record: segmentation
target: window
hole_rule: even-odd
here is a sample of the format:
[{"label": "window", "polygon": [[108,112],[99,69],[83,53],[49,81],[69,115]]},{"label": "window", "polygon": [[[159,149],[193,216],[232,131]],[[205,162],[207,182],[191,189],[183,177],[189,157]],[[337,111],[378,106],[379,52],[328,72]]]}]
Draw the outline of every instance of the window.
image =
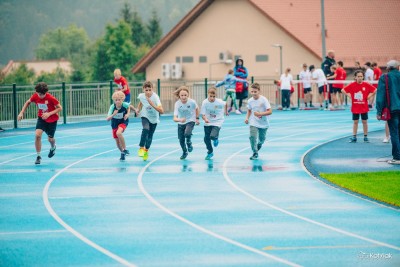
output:
[{"label": "window", "polygon": [[176,63],[180,63],[181,62],[181,58],[180,57],[176,57]]},{"label": "window", "polygon": [[256,62],[267,62],[269,58],[268,59],[268,55],[256,55]]},{"label": "window", "polygon": [[206,63],[207,61],[207,56],[200,56],[199,58],[199,62],[202,63]]},{"label": "window", "polygon": [[183,56],[182,59],[182,63],[193,63],[193,57],[189,56]]}]

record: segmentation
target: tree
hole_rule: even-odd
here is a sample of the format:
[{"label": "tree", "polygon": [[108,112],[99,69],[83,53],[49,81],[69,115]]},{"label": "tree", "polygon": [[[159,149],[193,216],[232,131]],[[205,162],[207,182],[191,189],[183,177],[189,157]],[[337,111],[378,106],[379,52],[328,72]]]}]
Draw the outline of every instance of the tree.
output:
[{"label": "tree", "polygon": [[141,18],[138,13],[134,10],[132,17],[131,25],[132,35],[132,40],[136,46],[140,46],[143,44],[147,43],[147,41],[149,37],[147,30],[147,29],[143,23]]},{"label": "tree", "polygon": [[68,82],[70,78],[69,79],[69,74],[59,67],[57,67],[53,72],[49,73],[43,73],[38,76],[36,80],[36,82],[45,82],[49,84],[54,83]]},{"label": "tree", "polygon": [[131,9],[130,5],[126,2],[125,2],[123,7],[120,12],[120,16],[122,20],[123,20],[127,23],[128,23],[129,25],[132,20],[132,16]]},{"label": "tree", "polygon": [[94,78],[103,81],[108,80],[112,77],[114,69],[119,68],[125,76],[130,77],[130,69],[138,59],[134,44],[131,39],[131,30],[129,25],[121,20],[114,26],[109,23],[106,27],[106,32],[104,37],[100,40],[98,42],[94,60]]},{"label": "tree", "polygon": [[151,48],[153,46],[161,39],[162,34],[162,30],[160,24],[160,20],[155,9],[152,12],[152,16],[149,21],[147,25],[148,33],[148,40],[147,42]]},{"label": "tree", "polygon": [[26,85],[24,84],[33,84],[33,83],[35,79],[35,73],[32,69],[28,69],[27,65],[25,64],[20,64],[17,69],[1,79],[0,84],[13,84],[13,83]]}]

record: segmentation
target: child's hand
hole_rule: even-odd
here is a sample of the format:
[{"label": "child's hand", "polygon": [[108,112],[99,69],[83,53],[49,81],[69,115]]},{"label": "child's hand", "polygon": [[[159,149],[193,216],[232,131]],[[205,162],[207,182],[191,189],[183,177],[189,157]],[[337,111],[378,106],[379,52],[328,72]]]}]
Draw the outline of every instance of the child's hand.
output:
[{"label": "child's hand", "polygon": [[112,118],[112,116],[109,116],[105,118],[107,119],[105,120],[110,121]]},{"label": "child's hand", "polygon": [[111,115],[114,116],[118,113],[118,110],[114,110],[113,114]]},{"label": "child's hand", "polygon": [[209,123],[209,120],[207,119],[204,120],[205,123]]},{"label": "child's hand", "polygon": [[129,115],[127,114],[124,115],[124,120],[127,120],[129,117]]},{"label": "child's hand", "polygon": [[20,121],[23,119],[23,113],[20,113],[17,118],[19,122]]},{"label": "child's hand", "polygon": [[186,122],[186,118],[181,118],[180,121],[181,123],[185,123]]},{"label": "child's hand", "polygon": [[254,116],[258,117],[260,120],[262,117],[262,116],[260,112],[254,112]]},{"label": "child's hand", "polygon": [[244,123],[245,121],[245,124],[248,124],[248,119],[245,119]]},{"label": "child's hand", "polygon": [[50,117],[50,114],[46,112],[47,113],[43,113],[41,117],[44,121],[45,120]]},{"label": "child's hand", "polygon": [[199,125],[200,123],[199,119],[196,119],[195,122],[196,125]]}]

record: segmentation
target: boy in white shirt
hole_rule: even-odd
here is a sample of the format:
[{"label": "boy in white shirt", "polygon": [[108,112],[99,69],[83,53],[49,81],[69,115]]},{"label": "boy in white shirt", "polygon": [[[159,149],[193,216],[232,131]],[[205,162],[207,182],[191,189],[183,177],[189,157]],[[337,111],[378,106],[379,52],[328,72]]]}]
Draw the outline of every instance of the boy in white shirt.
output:
[{"label": "boy in white shirt", "polygon": [[316,80],[318,88],[320,107],[321,111],[323,109],[323,105],[322,104],[324,100],[325,104],[325,109],[328,110],[328,103],[327,80],[325,75],[322,69],[317,69],[316,70],[314,65],[310,65],[309,68],[310,71],[312,76],[312,80]]},{"label": "boy in white shirt", "polygon": [[143,128],[139,145],[140,147],[138,152],[138,156],[143,158],[145,162],[148,158],[148,151],[151,145],[152,141],[153,135],[159,122],[159,116],[164,113],[164,111],[159,97],[153,90],[153,85],[150,81],[146,81],[143,85],[143,93],[139,94],[138,98],[140,102],[136,111],[133,106],[129,106],[136,112],[140,112],[140,116],[142,121]]},{"label": "boy in white shirt", "polygon": [[248,109],[246,116],[245,123],[250,125],[250,143],[253,153],[249,160],[253,160],[258,158],[258,152],[261,148],[264,142],[265,142],[267,129],[269,128],[269,123],[268,116],[272,114],[271,106],[267,98],[266,98],[260,94],[260,86],[257,82],[251,85],[250,92],[252,96],[248,101],[247,107]]},{"label": "boy in white shirt", "polygon": [[309,70],[307,69],[307,65],[305,62],[303,65],[303,71],[300,72],[299,77],[303,84],[304,100],[305,107],[307,107],[308,103],[310,104],[310,107],[313,107],[312,102],[312,97],[311,78],[311,74]]},{"label": "boy in white shirt", "polygon": [[204,140],[207,150],[206,160],[210,160],[213,156],[213,148],[211,141],[212,139],[214,147],[217,147],[219,143],[218,138],[220,129],[224,121],[224,115],[228,115],[226,102],[221,99],[216,98],[216,94],[217,90],[215,87],[211,87],[208,91],[208,98],[203,101],[200,112],[205,123],[204,128],[205,135]]}]

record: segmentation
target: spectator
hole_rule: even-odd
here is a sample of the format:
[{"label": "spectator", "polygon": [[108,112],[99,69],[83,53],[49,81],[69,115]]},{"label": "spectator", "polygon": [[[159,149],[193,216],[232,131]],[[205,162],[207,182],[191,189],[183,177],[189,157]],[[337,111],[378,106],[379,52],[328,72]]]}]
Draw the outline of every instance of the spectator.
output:
[{"label": "spectator", "polygon": [[281,75],[280,80],[280,85],[282,104],[282,110],[289,110],[290,108],[291,101],[290,100],[290,96],[291,88],[293,84],[293,78],[291,74],[290,73],[291,69],[289,68],[288,67],[285,71],[285,73]]},{"label": "spectator", "polygon": [[317,82],[319,97],[320,109],[324,109],[323,108],[322,102],[324,101],[325,103],[325,107],[326,111],[328,109],[327,92],[326,87],[327,81],[324,72],[323,73],[322,69],[315,69],[315,67],[314,65],[310,65],[309,68],[310,71],[312,76],[312,80],[314,80]]},{"label": "spectator", "polygon": [[309,70],[307,69],[307,65],[305,62],[303,65],[303,70],[300,72],[299,77],[303,84],[304,100],[305,107],[307,107],[307,106],[309,102],[310,107],[314,107],[312,104],[312,98],[311,79],[311,74]]},{"label": "spectator", "polygon": [[[331,67],[331,66],[336,65],[335,57],[335,53],[333,50],[329,50],[326,57],[321,65],[321,69],[322,69],[326,78],[331,80],[334,78],[331,78],[334,73],[332,72]],[[328,84],[327,92],[331,92],[332,90],[332,84]],[[331,103],[331,99],[329,93],[328,95],[329,99],[329,103]]]},{"label": "spectator", "polygon": [[[248,87],[247,83],[237,82],[236,85],[236,99],[240,101],[238,106],[240,114],[241,113],[243,113],[241,109],[243,103],[243,99],[246,99],[248,96]],[[235,66],[233,70],[234,70],[234,76],[241,79],[247,79],[248,75],[248,72],[246,67],[244,67],[244,63],[243,59],[239,58],[237,58]],[[232,100],[231,107],[228,112],[228,113],[232,110],[233,102]]]}]

